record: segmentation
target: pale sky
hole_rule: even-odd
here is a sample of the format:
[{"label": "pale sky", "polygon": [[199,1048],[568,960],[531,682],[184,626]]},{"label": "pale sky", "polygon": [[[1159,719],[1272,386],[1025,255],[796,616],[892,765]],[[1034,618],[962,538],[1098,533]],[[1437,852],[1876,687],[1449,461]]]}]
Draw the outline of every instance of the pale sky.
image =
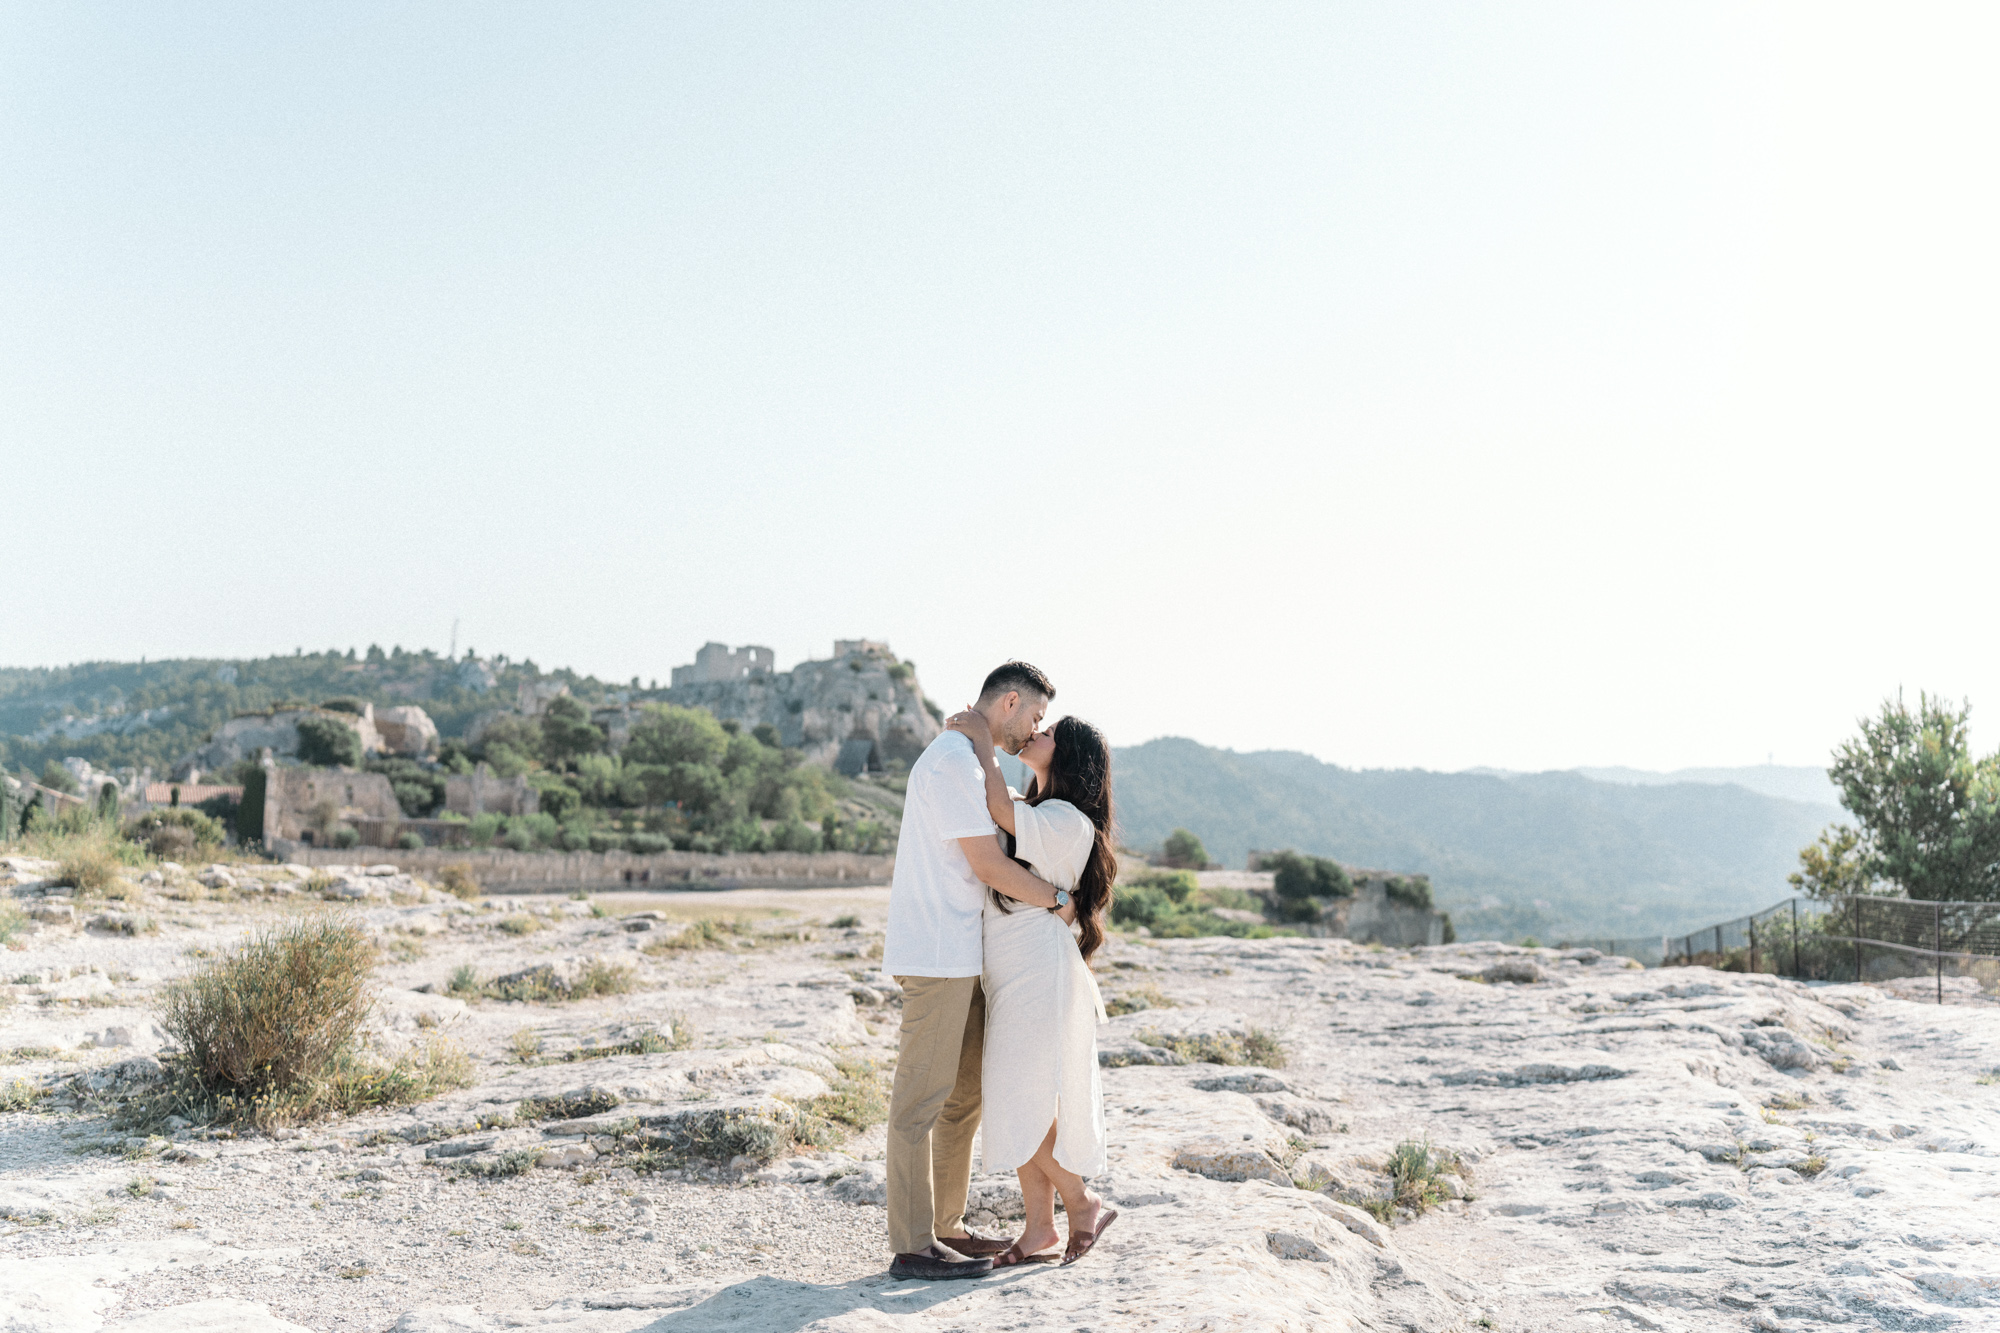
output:
[{"label": "pale sky", "polygon": [[784,667],[845,637],[886,637],[948,706],[1007,655],[1033,659],[1118,744],[1174,733],[1233,748],[1294,747],[1349,766],[1814,764],[1899,685],[2000,707],[2000,621],[1990,610],[2000,296],[2000,12],[1986,7],[1696,5],[732,5],[5,5],[0,20],[0,498],[9,536],[0,664],[448,642],[610,677],[664,677],[705,639],[772,645]]}]

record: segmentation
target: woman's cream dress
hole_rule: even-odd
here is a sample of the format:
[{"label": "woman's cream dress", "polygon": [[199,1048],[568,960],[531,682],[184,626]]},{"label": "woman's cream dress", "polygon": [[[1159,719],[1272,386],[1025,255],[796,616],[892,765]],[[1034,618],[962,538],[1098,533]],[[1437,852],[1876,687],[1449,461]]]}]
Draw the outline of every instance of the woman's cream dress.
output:
[{"label": "woman's cream dress", "polygon": [[[983,923],[983,988],[988,1013],[983,1066],[983,1160],[986,1171],[1011,1170],[1029,1161],[1054,1123],[1057,1127],[1054,1155],[1061,1167],[1086,1177],[1105,1170],[1106,1132],[1094,1029],[1105,1018],[1096,982],[1082,957],[1071,927],[1052,911],[1015,902],[1004,912],[989,890]],[[1014,802],[1016,855],[1056,887],[1073,891],[1087,863],[1096,834],[1087,817],[1066,801],[1048,800],[1036,806]]]}]

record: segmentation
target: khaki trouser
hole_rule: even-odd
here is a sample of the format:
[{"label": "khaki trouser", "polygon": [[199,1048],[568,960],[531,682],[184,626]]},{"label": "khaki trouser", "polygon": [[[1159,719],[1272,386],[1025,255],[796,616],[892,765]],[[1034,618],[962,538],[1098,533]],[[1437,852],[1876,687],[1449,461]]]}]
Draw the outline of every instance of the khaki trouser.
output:
[{"label": "khaki trouser", "polygon": [[919,1253],[934,1243],[939,1232],[961,1232],[970,1179],[973,1140],[980,1121],[985,1004],[978,978],[896,977],[904,990],[898,1056],[890,1104],[887,1165],[887,1209],[891,1248],[896,1253]]}]

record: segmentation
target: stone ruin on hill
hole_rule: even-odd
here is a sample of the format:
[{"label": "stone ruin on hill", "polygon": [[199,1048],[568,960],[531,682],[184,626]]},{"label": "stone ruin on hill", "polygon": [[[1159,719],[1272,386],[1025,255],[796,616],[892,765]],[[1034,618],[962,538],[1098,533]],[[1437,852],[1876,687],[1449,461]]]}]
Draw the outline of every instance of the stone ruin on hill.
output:
[{"label": "stone ruin on hill", "polygon": [[752,645],[733,650],[715,642],[704,646],[693,665],[674,669],[666,699],[677,706],[703,708],[722,721],[736,721],[746,728],[769,723],[785,747],[803,750],[805,761],[850,775],[914,761],[941,731],[942,711],[925,699],[911,663],[899,661],[886,643],[864,639],[836,641],[832,659],[801,662],[789,672],[772,672],[772,650]]}]

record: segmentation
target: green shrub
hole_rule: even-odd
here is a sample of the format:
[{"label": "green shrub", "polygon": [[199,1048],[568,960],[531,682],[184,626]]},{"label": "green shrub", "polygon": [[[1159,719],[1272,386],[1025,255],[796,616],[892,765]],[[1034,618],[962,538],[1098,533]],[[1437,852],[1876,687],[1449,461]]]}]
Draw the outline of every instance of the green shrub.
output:
[{"label": "green shrub", "polygon": [[559,822],[579,810],[583,803],[582,796],[575,787],[554,775],[537,774],[530,778],[530,783],[538,792],[538,810]]},{"label": "green shrub", "polygon": [[360,842],[359,832],[351,826],[343,824],[333,830],[330,840],[332,846],[337,849],[346,850],[359,846]]},{"label": "green shrub", "polygon": [[631,851],[637,854],[654,854],[666,851],[670,846],[670,840],[664,835],[643,832],[629,835],[626,841]]},{"label": "green shrub", "polygon": [[1428,910],[1433,906],[1431,887],[1427,876],[1422,875],[1392,876],[1385,881],[1385,893],[1390,900],[1409,907]]},{"label": "green shrub", "polygon": [[1391,1202],[1420,1215],[1447,1196],[1440,1182],[1445,1175],[1457,1171],[1456,1161],[1433,1147],[1427,1139],[1404,1139],[1392,1151],[1384,1167],[1390,1179]]},{"label": "green shrub", "polygon": [[1165,863],[1172,868],[1203,869],[1208,865],[1208,856],[1199,837],[1185,828],[1176,828],[1165,841],[1163,850]]},{"label": "green shrub", "polygon": [[575,824],[566,824],[559,829],[556,841],[562,850],[575,852],[591,849],[593,838],[592,834],[587,826]]},{"label": "green shrub", "polygon": [[319,706],[322,710],[341,712],[361,717],[366,711],[366,704],[361,699],[350,697],[337,697],[322,701]]},{"label": "green shrub", "polygon": [[128,839],[145,846],[158,859],[176,859],[194,850],[220,847],[225,841],[224,827],[209,815],[190,807],[171,807],[146,812],[131,822],[124,833]]},{"label": "green shrub", "polygon": [[647,705],[632,726],[622,757],[626,763],[652,764],[670,767],[688,765],[713,767],[719,765],[728,747],[728,735],[712,714],[700,709],[687,709],[663,704]]},{"label": "green shrub", "polygon": [[412,818],[426,817],[443,804],[445,799],[445,778],[443,773],[429,768],[412,759],[397,757],[377,757],[367,760],[365,770],[388,777],[402,814]]},{"label": "green shrub", "polygon": [[773,833],[771,841],[774,850],[803,853],[813,853],[822,850],[822,836],[819,830],[798,820],[794,820],[784,824]]},{"label": "green shrub", "polygon": [[1274,888],[1281,899],[1296,901],[1313,898],[1340,898],[1353,896],[1353,885],[1344,868],[1332,859],[1299,854],[1291,850],[1259,856],[1259,867],[1274,871]]},{"label": "green shrub", "polygon": [[334,717],[314,714],[301,717],[298,721],[299,747],[298,754],[301,761],[311,765],[357,767],[362,762],[363,752],[360,737],[356,729]]},{"label": "green shrub", "polygon": [[41,786],[67,794],[75,795],[78,790],[78,782],[70,770],[54,758],[45,763],[38,781]]},{"label": "green shrub", "polygon": [[1111,912],[1113,923],[1152,926],[1174,911],[1174,904],[1161,889],[1148,885],[1129,885],[1119,887],[1114,894]]},{"label": "green shrub", "polygon": [[1158,889],[1175,907],[1186,906],[1198,891],[1198,883],[1194,874],[1186,870],[1146,870],[1132,876],[1118,888],[1121,894],[1135,888]]},{"label": "green shrub", "polygon": [[404,850],[416,850],[424,848],[426,844],[423,835],[414,831],[409,831],[399,835],[396,842],[397,847]]}]

